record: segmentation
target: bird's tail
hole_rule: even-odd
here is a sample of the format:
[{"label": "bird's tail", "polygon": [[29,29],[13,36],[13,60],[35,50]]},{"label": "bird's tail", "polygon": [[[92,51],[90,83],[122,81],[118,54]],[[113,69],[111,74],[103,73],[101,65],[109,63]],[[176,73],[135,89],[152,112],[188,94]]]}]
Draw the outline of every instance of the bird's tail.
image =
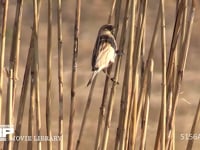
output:
[{"label": "bird's tail", "polygon": [[92,83],[98,72],[96,71],[94,71],[87,84],[87,87]]}]

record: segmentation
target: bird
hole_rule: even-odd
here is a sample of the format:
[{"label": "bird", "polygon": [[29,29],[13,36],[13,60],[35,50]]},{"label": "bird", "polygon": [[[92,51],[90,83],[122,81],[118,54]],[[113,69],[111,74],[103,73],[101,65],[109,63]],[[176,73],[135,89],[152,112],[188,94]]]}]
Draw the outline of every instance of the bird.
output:
[{"label": "bird", "polygon": [[95,44],[93,51],[91,64],[92,66],[92,75],[89,80],[87,84],[88,87],[91,84],[95,77],[100,71],[104,71],[108,77],[110,77],[109,76],[106,69],[112,64],[115,62],[115,58],[116,56],[119,52],[117,49],[117,44],[116,40],[114,36],[114,26],[110,24],[106,24],[102,26],[101,26],[98,32],[97,38]]}]

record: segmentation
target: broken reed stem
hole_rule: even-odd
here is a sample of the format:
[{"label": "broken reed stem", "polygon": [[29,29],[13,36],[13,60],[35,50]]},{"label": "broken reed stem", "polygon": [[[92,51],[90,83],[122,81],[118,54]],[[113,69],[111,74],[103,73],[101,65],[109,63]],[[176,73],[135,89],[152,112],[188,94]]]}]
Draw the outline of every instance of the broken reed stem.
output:
[{"label": "broken reed stem", "polygon": [[[192,135],[194,135],[198,126],[198,125],[200,118],[200,101],[199,99],[199,103],[197,107],[196,112],[192,126],[190,133]],[[190,140],[188,140],[187,146],[186,150],[192,150],[193,145],[194,141],[194,139]]]},{"label": "broken reed stem", "polygon": [[[47,44],[47,83],[46,88],[47,86],[46,104],[46,126],[47,136],[50,137],[51,137],[52,133],[51,128],[51,102],[52,98],[51,97],[52,81],[52,61],[51,63],[52,55],[52,0],[48,0],[48,23]],[[52,141],[47,141],[47,148],[48,150],[52,150]]]},{"label": "broken reed stem", "polygon": [[[33,28],[34,38],[34,51],[33,55],[34,71],[34,83],[35,93],[36,115],[36,128],[37,136],[40,136],[41,134],[41,120],[40,103],[39,86],[39,65],[38,44],[38,2],[37,0],[33,0],[33,4],[34,18]],[[40,150],[41,150],[41,141],[37,141],[37,149]]]},{"label": "broken reed stem", "polygon": [[162,0],[160,1],[161,5],[161,52],[162,58],[161,56],[162,60],[162,97],[161,108],[161,112],[162,118],[161,116],[162,121],[161,132],[161,150],[165,150],[165,144],[166,128],[166,95],[167,91],[166,86],[166,42],[165,25],[165,5],[164,0]]},{"label": "broken reed stem", "polygon": [[5,0],[4,4],[1,4],[4,2],[0,2],[1,8],[2,9],[3,7],[3,14],[0,10],[0,13],[2,13],[3,17],[0,14],[0,20],[1,20],[1,16],[2,18],[2,23],[0,27],[3,27],[1,28],[0,37],[1,35],[0,41],[1,39],[0,44],[0,123],[1,125],[2,117],[2,108],[3,92],[3,80],[4,62],[5,52],[6,36],[7,24],[7,20],[8,4],[8,0]]},{"label": "broken reed stem", "polygon": [[58,150],[63,150],[63,45],[62,28],[62,2],[61,0],[57,0],[57,22],[58,38],[58,78],[59,94],[59,120],[58,125],[59,127],[58,134],[60,137],[61,138],[59,142],[58,143]]},{"label": "broken reed stem", "polygon": [[73,128],[74,124],[75,110],[75,103],[76,89],[75,91],[77,80],[77,66],[78,50],[78,46],[79,42],[78,37],[79,39],[80,23],[81,5],[81,0],[76,0],[75,20],[74,29],[74,41],[73,50],[72,67],[72,71],[71,88],[71,97],[70,112],[69,123],[68,140],[68,144],[67,148],[68,150],[72,150],[73,148]]},{"label": "broken reed stem", "polygon": [[[34,40],[34,31],[32,30],[31,38],[30,42],[30,46],[28,52],[28,56],[26,61],[26,65],[24,75],[22,86],[19,102],[19,106],[18,111],[16,123],[15,134],[15,136],[20,136],[21,134],[21,130],[23,118],[25,105],[26,97],[27,97],[28,87],[30,75],[31,68],[34,68],[31,66],[33,63],[33,56]],[[14,143],[13,149],[16,150],[18,150],[19,142],[17,139]],[[41,4],[41,0],[38,0],[38,20],[39,18]]]},{"label": "broken reed stem", "polygon": [[144,109],[143,107],[144,114],[142,122],[142,126],[141,137],[140,150],[145,150],[146,144],[146,139],[147,129],[149,114],[149,104],[151,93],[151,83],[153,75],[154,66],[154,62],[155,61],[151,60],[151,63],[148,77],[147,86],[148,84],[145,98]]},{"label": "broken reed stem", "polygon": [[191,36],[192,28],[193,23],[195,14],[195,1],[193,0],[189,16],[188,22],[188,26],[186,30],[186,36],[183,45],[181,46],[182,52],[180,54],[178,66],[178,72],[176,82],[176,84],[173,97],[173,103],[172,114],[169,123],[170,128],[168,132],[167,149],[169,146],[169,142],[172,135],[173,126],[175,119],[175,114],[178,101],[179,94],[182,82],[183,76],[183,75],[185,68],[187,57],[190,41]]},{"label": "broken reed stem", "polygon": [[94,79],[90,88],[88,99],[86,105],[84,112],[83,119],[82,120],[81,127],[78,138],[76,145],[76,149],[74,150],[78,150],[80,146],[80,144],[82,137],[86,121],[87,117],[88,117],[88,113],[90,106],[92,98],[95,85],[97,76],[94,78]]}]

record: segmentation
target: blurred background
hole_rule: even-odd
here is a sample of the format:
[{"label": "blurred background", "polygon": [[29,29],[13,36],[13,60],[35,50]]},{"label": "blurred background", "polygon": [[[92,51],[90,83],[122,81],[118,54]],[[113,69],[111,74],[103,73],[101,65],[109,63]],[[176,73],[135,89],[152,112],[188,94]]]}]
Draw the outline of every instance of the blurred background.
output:
[{"label": "blurred background", "polygon": [[[108,17],[112,3],[112,0],[82,0],[81,15],[81,21],[79,45],[78,64],[78,79],[77,83],[76,108],[74,132],[75,139],[74,144],[75,144],[80,128],[83,113],[88,95],[89,89],[86,85],[91,74],[91,57],[98,30],[100,26],[107,23]],[[199,12],[200,1],[197,0],[197,6],[187,63],[180,94],[176,117],[176,149],[178,150],[186,147],[187,141],[180,138],[180,133],[190,133],[190,131],[198,101],[200,97],[200,29],[200,10]],[[71,71],[72,60],[73,40],[74,23],[75,13],[75,1],[72,0],[63,1],[62,7],[63,13],[63,27],[64,73],[64,147],[66,148],[67,144],[68,126],[69,115]],[[159,114],[160,110],[161,98],[161,50],[159,46],[155,51],[155,59],[154,74],[152,82],[152,92],[150,102],[150,113],[149,124],[147,134],[147,149],[153,149]],[[42,122],[42,135],[46,135],[45,111],[46,97],[46,71],[47,35],[47,1],[42,1],[41,14],[39,25],[39,38],[40,86],[40,90]],[[88,150],[93,149],[94,145],[98,118],[99,109],[101,102],[105,78],[105,73],[100,73],[98,77],[90,109],[86,127],[80,147],[81,150]],[[15,109],[16,115],[18,107],[18,102],[21,89],[24,71],[30,42],[32,22],[33,15],[32,0],[26,0],[24,3],[21,38],[20,56],[19,79],[17,82],[17,101]],[[57,25],[56,21],[57,17],[56,9],[57,3],[53,0],[53,50],[52,65],[53,69],[52,84],[52,127],[53,135],[57,135],[58,131],[58,92],[57,61],[58,57],[57,52]],[[159,0],[149,0],[148,5],[146,27],[146,49],[145,53],[148,54],[151,39],[159,3]],[[120,83],[117,87],[117,92],[112,120],[108,149],[112,149],[114,145],[114,141],[116,133],[117,123],[119,113],[120,99],[124,70],[124,65],[122,65],[120,73]],[[7,33],[5,66],[8,67],[11,44],[16,5],[16,0],[10,0],[9,4]],[[175,0],[168,0],[166,3],[166,25],[167,47],[168,53],[169,51],[174,23],[176,2]],[[27,135],[28,115],[28,111],[30,98],[28,94],[25,108],[25,112],[22,135]],[[4,74],[4,95],[3,112],[5,112],[5,107],[7,83],[8,78]],[[196,140],[194,146],[194,150],[200,149],[200,138]],[[20,145],[21,149],[26,149],[26,142],[21,142]],[[57,149],[57,141],[53,145],[53,149]],[[126,57],[126,49],[123,58],[123,64]],[[41,144],[46,148],[46,143],[44,142]],[[197,132],[200,137],[200,127]]]}]

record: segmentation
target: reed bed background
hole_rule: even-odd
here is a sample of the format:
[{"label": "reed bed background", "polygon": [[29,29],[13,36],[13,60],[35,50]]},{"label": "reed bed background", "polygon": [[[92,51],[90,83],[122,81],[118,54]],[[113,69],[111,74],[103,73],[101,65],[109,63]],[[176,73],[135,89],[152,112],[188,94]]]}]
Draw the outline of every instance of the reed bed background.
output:
[{"label": "reed bed background", "polygon": [[[7,137],[11,140],[13,136],[28,135],[54,136],[59,135],[61,140],[57,142],[53,141],[30,141],[0,142],[0,149],[9,150],[37,149],[60,150],[66,149],[71,150],[87,150],[91,149],[100,150],[154,149],[159,150],[173,150],[178,149],[197,150],[200,145],[200,102],[199,98],[200,84],[199,50],[200,46],[200,38],[199,23],[200,13],[199,9],[200,5],[199,1],[190,0],[123,0],[102,1],[96,0],[78,0],[74,1],[50,0],[46,1],[42,0],[0,0],[0,93],[0,124],[13,124],[16,133]],[[117,57],[115,62],[107,71],[119,84],[111,81],[103,73],[99,74],[90,87],[85,87],[91,73],[90,63],[93,48],[99,27],[107,22],[116,26],[115,35],[119,48],[124,54]],[[187,140],[190,133],[197,136],[197,140]]]}]

